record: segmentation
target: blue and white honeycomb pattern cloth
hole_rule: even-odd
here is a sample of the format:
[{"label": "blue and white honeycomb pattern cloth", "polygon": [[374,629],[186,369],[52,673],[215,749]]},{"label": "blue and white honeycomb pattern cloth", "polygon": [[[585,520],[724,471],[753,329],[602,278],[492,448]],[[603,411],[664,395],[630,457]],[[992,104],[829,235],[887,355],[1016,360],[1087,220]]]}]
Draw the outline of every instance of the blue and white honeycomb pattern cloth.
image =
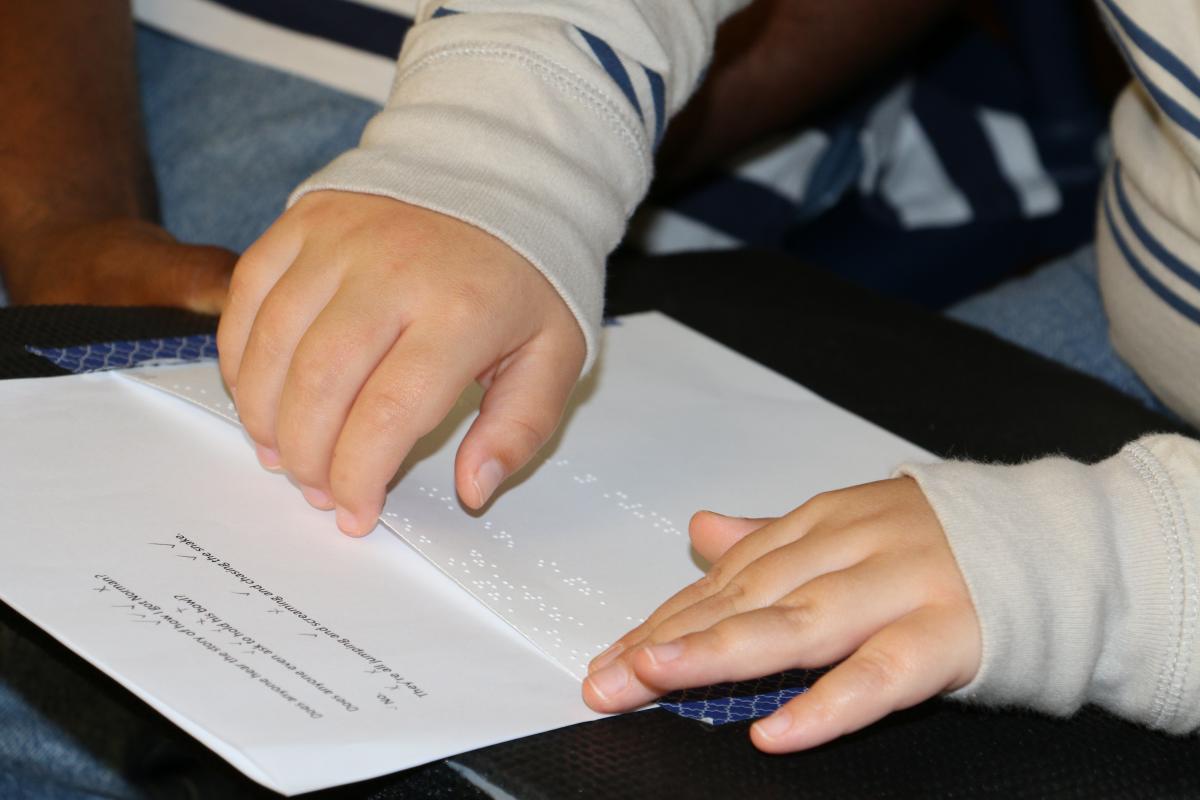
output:
[{"label": "blue and white honeycomb pattern cloth", "polygon": [[26,349],[30,352],[45,358],[61,368],[75,374],[106,370],[127,368],[150,363],[184,363],[217,358],[216,338],[212,333],[190,336],[118,341],[80,345],[58,348],[29,345]]},{"label": "blue and white honeycomb pattern cloth", "polygon": [[660,707],[681,716],[715,726],[761,718],[769,715],[793,698],[803,693],[823,674],[824,670],[792,670],[761,678],[737,683],[726,683],[672,693],[659,701]]},{"label": "blue and white honeycomb pattern cloth", "polygon": [[[808,670],[793,670],[751,681],[721,684],[673,693],[659,702],[661,706],[672,713],[715,726],[767,716],[809,687],[821,673]],[[152,363],[176,362],[181,363],[217,359],[216,337],[210,334],[181,337],[116,341],[57,348],[28,345],[27,350],[74,374],[132,367]]]}]

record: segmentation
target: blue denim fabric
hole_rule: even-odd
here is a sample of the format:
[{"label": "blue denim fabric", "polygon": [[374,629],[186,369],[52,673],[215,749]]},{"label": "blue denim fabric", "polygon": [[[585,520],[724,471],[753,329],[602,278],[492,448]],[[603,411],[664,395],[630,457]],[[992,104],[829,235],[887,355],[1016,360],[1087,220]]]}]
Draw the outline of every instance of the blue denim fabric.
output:
[{"label": "blue denim fabric", "polygon": [[159,192],[164,227],[183,241],[223,246],[239,252],[255,241],[282,211],[289,193],[303,180],[356,143],[366,123],[379,106],[302,79],[202,49],[147,30],[140,30],[137,39],[142,101],[149,148]]},{"label": "blue denim fabric", "polygon": [[1088,245],[1021,278],[1008,281],[993,289],[962,301],[947,310],[947,316],[993,333],[1001,338],[1105,382],[1156,411],[1174,416],[1112,348],[1108,333],[1108,322],[1099,290],[1094,246]]},{"label": "blue denim fabric", "polygon": [[[365,123],[377,108],[373,104],[303,80],[182,43],[142,28],[136,37],[145,123],[165,227],[184,241],[222,245],[239,252],[255,240],[281,211],[290,191],[307,176],[356,143]],[[187,736],[127,698],[103,688],[104,679],[0,621],[0,798],[7,800],[41,799],[274,796],[249,784]]]}]

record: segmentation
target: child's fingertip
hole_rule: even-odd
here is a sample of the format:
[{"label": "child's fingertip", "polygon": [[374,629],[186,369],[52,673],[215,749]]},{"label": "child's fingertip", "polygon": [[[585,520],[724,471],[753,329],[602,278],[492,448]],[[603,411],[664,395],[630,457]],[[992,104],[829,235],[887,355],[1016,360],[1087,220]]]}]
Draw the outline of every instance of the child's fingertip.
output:
[{"label": "child's fingertip", "polygon": [[356,515],[345,508],[338,506],[335,511],[336,524],[340,531],[349,536],[357,538],[367,535],[374,527],[377,520],[377,514],[368,519],[361,515]]},{"label": "child's fingertip", "polygon": [[631,681],[631,675],[627,666],[622,662],[618,660],[588,676],[586,680],[592,691],[603,703],[609,704],[629,686]]},{"label": "child's fingertip", "polygon": [[769,716],[757,721],[752,727],[755,734],[772,744],[776,743],[790,731],[794,724],[794,719],[787,709],[780,709]]},{"label": "child's fingertip", "polygon": [[327,493],[313,487],[301,486],[302,494],[307,502],[314,507],[321,510],[330,510],[335,506]]},{"label": "child's fingertip", "polygon": [[281,460],[278,452],[270,448],[260,445],[256,445],[256,455],[261,465],[266,469],[276,471],[280,469],[281,465]]}]

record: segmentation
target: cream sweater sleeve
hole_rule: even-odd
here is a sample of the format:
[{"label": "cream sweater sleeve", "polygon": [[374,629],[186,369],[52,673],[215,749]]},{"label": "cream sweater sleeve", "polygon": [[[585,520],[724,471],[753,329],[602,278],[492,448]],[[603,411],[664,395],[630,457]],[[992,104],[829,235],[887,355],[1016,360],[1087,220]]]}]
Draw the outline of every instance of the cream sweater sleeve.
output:
[{"label": "cream sweater sleeve", "polygon": [[298,187],[289,203],[314,190],[337,189],[388,196],[454,216],[496,235],[529,260],[554,286],[578,320],[588,344],[588,367],[594,359],[602,306],[605,259],[621,238],[627,219],[650,185],[653,151],[671,114],[681,107],[707,64],[718,23],[750,0],[423,0],[400,57],[388,105],[367,126],[360,144]]},{"label": "cream sweater sleeve", "polygon": [[1023,705],[1061,716],[1089,701],[1138,722],[1179,734],[1200,728],[1200,578],[1196,558],[1200,540],[1200,442],[1177,435],[1156,435],[1137,440],[1110,459],[1092,466],[1055,457],[1014,467],[951,462],[932,465],[906,465],[899,471],[917,479],[942,523],[969,588],[982,626],[983,655],[980,673],[954,696],[991,705]]}]

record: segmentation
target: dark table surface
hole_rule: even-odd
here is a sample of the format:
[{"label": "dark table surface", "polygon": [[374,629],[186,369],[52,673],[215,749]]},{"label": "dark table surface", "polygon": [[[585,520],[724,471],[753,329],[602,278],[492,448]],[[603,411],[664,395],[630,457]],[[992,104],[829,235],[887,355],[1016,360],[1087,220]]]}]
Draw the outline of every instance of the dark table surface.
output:
[{"label": "dark table surface", "polygon": [[[943,457],[1013,462],[1055,452],[1090,462],[1106,457],[1137,436],[1154,431],[1188,431],[1098,382],[921,309],[881,299],[775,254],[740,252],[625,261],[612,266],[608,308],[614,314],[657,309],[794,379],[833,401]],[[949,796],[1200,797],[1200,741],[1152,733],[1089,707],[1068,721],[1015,712],[992,712],[933,700],[813,752],[768,757],[750,747],[744,723],[715,729],[656,710],[602,720],[466,753],[452,761],[519,800],[574,798],[713,797],[795,798]],[[26,343],[50,346],[210,331],[213,320],[164,309],[0,309],[0,376],[56,374],[55,367],[23,350]],[[0,622],[19,628],[31,646],[50,653],[61,669],[89,692],[122,709],[129,725],[144,726],[206,796],[258,795],[258,790],[110,681],[8,610],[0,607]],[[317,795],[324,797],[422,798],[481,797],[457,770],[442,762]],[[150,790],[167,796],[178,783],[151,771],[141,777]]]}]

